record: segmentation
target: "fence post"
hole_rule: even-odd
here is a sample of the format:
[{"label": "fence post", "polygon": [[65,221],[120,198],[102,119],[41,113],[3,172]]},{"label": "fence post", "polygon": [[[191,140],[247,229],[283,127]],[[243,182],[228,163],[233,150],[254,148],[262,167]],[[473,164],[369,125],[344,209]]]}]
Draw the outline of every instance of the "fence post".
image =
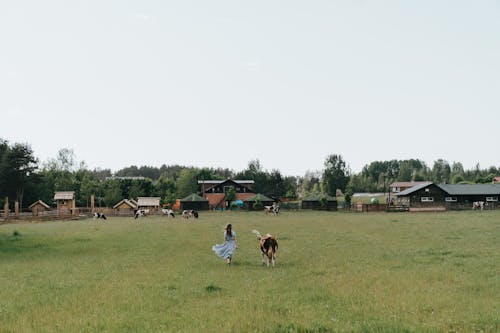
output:
[{"label": "fence post", "polygon": [[15,214],[15,218],[18,219],[19,217],[19,202],[17,201],[15,201],[14,210]]},{"label": "fence post", "polygon": [[5,199],[4,209],[5,213],[5,219],[8,220],[10,211],[9,210],[9,200],[7,196]]}]

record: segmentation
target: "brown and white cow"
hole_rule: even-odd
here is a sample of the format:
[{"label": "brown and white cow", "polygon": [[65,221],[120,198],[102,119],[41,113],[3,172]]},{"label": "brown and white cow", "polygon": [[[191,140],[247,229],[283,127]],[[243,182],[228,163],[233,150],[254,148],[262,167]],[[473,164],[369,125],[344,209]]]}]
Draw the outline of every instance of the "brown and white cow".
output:
[{"label": "brown and white cow", "polygon": [[266,234],[265,236],[261,236],[260,232],[254,229],[252,233],[256,234],[259,241],[259,245],[261,252],[262,258],[262,262],[263,266],[267,261],[267,266],[269,267],[271,262],[271,264],[274,269],[276,258],[276,253],[278,249],[278,243],[276,237],[270,234]]}]

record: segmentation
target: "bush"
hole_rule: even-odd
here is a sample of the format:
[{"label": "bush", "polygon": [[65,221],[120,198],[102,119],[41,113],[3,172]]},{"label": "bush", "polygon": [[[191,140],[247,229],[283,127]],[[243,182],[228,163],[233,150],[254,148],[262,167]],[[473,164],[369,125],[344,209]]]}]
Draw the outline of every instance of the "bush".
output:
[{"label": "bush", "polygon": [[253,205],[253,209],[256,210],[262,210],[264,207],[261,201],[260,200],[256,200]]}]

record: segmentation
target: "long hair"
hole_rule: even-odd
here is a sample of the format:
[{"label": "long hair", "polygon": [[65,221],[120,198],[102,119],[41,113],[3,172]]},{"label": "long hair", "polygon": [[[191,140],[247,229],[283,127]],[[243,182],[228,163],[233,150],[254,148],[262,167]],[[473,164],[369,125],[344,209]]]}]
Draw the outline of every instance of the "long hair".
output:
[{"label": "long hair", "polygon": [[229,238],[230,237],[232,236],[232,225],[230,224],[229,223],[226,227],[226,234]]}]

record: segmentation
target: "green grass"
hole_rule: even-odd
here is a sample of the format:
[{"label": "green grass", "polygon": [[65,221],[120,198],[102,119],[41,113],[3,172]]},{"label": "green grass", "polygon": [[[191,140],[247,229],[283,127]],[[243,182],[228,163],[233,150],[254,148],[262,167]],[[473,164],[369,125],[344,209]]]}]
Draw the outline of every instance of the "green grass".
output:
[{"label": "green grass", "polygon": [[[500,212],[400,213],[357,214],[301,211],[280,213],[277,217],[258,212],[201,213],[200,220],[167,219],[163,217],[131,218],[110,218],[105,223],[92,220],[30,224],[0,225],[0,332],[359,332],[500,332]],[[277,234],[280,246],[275,270],[262,266],[256,239],[251,229]],[[238,234],[239,247],[230,268],[213,254],[211,246],[222,241],[224,226],[230,222]]]}]

